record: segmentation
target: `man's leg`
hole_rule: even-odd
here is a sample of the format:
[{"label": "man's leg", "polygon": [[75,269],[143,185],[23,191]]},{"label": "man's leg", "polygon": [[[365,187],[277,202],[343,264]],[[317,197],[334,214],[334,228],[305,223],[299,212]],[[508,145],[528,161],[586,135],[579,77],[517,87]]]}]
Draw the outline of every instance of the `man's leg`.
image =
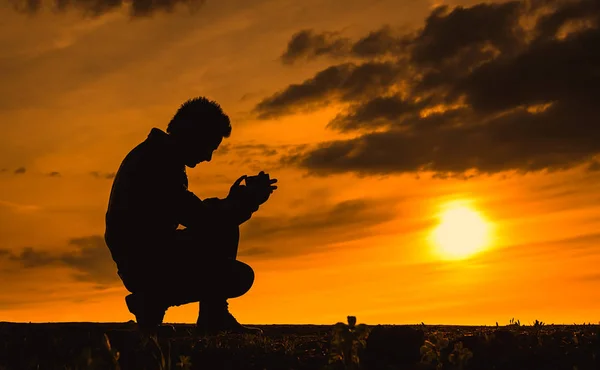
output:
[{"label": "man's leg", "polygon": [[134,313],[139,327],[144,330],[152,330],[162,323],[166,310],[170,307],[195,302],[201,302],[201,307],[197,323],[206,324],[208,319],[214,325],[212,318],[227,314],[227,299],[239,297],[249,291],[254,281],[254,271],[250,266],[240,261],[232,260],[222,260],[198,266],[185,267],[185,265],[173,268],[161,269],[152,274],[145,274],[147,278],[142,283],[132,286],[130,279],[123,279],[127,289],[133,293],[126,297],[126,302],[130,312]]},{"label": "man's leg", "polygon": [[164,287],[168,292],[168,301],[170,306],[179,305],[195,302],[204,301],[224,300],[239,297],[248,292],[253,284],[255,276],[252,268],[248,265],[240,261],[234,260],[227,260],[223,261],[214,261],[209,264],[199,264],[194,267],[173,271]]},{"label": "man's leg", "polygon": [[177,305],[199,301],[200,305],[199,314],[197,322],[199,331],[207,333],[224,330],[237,332],[258,333],[260,329],[248,328],[240,325],[228,311],[227,299],[242,296],[250,289],[254,281],[254,271],[249,265],[236,260],[239,241],[239,225],[203,230],[186,229],[178,231],[177,242],[177,252],[186,267],[173,275],[178,280],[173,282],[175,299],[171,300],[172,305]]},{"label": "man's leg", "polygon": [[[217,273],[211,275],[207,281],[214,280],[216,283],[210,287],[208,287],[200,293],[199,312],[196,329],[199,334],[213,334],[223,331],[253,334],[262,334],[262,330],[241,325],[229,311],[227,299],[241,296],[247,292],[252,286],[254,279],[254,273],[251,267],[240,261],[231,260],[226,262],[229,266],[221,268]],[[213,287],[217,289],[210,289]]]},{"label": "man's leg", "polygon": [[[239,238],[239,226],[204,229],[190,229],[178,230],[173,239],[161,241],[159,248],[165,251],[156,265],[139,265],[144,267],[144,271],[131,272],[122,277],[127,289],[133,293],[126,300],[130,311],[135,314],[139,325],[149,328],[160,324],[168,307],[201,301],[201,306],[198,323],[211,323],[211,329],[229,325],[230,329],[245,330],[229,313],[227,306],[227,299],[241,296],[251,288],[254,280],[254,272],[251,267],[244,263],[236,260]],[[219,318],[229,319],[224,321]]]},{"label": "man's leg", "polygon": [[236,260],[240,236],[239,226],[235,225],[223,225],[194,229],[196,228],[188,228],[176,231],[175,242],[178,250],[188,255],[193,254],[198,262],[209,260],[214,260],[229,259]]}]

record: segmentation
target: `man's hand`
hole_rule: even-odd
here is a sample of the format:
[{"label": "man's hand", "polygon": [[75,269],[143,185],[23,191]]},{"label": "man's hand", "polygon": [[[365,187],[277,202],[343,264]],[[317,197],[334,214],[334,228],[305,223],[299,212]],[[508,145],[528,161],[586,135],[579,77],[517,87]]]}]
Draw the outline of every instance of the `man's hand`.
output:
[{"label": "man's hand", "polygon": [[239,200],[243,197],[244,189],[242,188],[246,187],[240,183],[247,178],[247,175],[243,175],[238,179],[234,182],[230,188],[229,195],[228,193],[227,199],[232,200],[232,201]]},{"label": "man's hand", "polygon": [[253,194],[252,195],[247,186],[241,184],[241,182],[247,178],[247,175],[244,175],[237,179],[234,183],[230,188],[229,194],[226,199],[227,199],[230,208],[241,208],[244,212],[252,213],[259,209],[257,204]]},{"label": "man's hand", "polygon": [[271,179],[269,174],[262,171],[256,176],[246,177],[246,186],[251,194],[253,198],[256,202],[257,207],[262,204],[266,202],[275,189],[277,189],[277,186],[273,185],[279,181],[276,179]]}]

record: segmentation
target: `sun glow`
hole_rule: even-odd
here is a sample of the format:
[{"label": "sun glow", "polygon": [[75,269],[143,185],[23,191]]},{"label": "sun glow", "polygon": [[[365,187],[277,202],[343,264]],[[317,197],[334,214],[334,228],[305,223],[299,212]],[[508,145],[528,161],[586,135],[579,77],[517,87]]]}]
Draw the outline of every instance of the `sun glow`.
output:
[{"label": "sun glow", "polygon": [[489,222],[478,212],[470,206],[460,203],[451,203],[445,206],[439,217],[440,221],[439,225],[434,229],[431,235],[431,241],[435,248],[436,254],[443,259],[450,260],[458,260],[467,258],[487,248],[490,242],[491,226]]}]

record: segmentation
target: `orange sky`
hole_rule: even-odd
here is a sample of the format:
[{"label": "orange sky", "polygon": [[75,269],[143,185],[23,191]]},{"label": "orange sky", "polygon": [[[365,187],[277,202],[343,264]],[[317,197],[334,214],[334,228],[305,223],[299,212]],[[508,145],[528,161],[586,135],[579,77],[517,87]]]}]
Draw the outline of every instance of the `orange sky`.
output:
[{"label": "orange sky", "polygon": [[[146,137],[152,126],[164,129],[181,102],[201,94],[219,102],[232,119],[233,132],[210,162],[188,170],[190,189],[200,197],[225,196],[234,179],[263,169],[279,179],[279,189],[242,229],[239,259],[252,265],[257,275],[254,287],[243,297],[230,300],[230,309],[242,323],[332,324],[354,314],[363,323],[507,324],[513,316],[526,324],[538,319],[548,323],[599,322],[600,200],[596,190],[600,172],[589,170],[589,162],[576,160],[526,172],[518,164],[484,168],[479,153],[471,158],[483,173],[467,180],[432,176],[433,172],[407,169],[367,173],[328,167],[324,176],[308,175],[304,167],[278,162],[289,148],[355,138],[361,133],[336,131],[326,125],[347,107],[335,97],[318,100],[320,107],[306,107],[260,120],[253,109],[290,85],[302,83],[327,67],[343,62],[334,54],[285,64],[280,57],[297,31],[336,32],[354,41],[389,23],[401,35],[421,29],[435,4],[474,6],[478,1],[369,0],[315,0],[207,1],[192,15],[183,6],[171,13],[157,11],[149,18],[130,17],[126,6],[89,18],[75,9],[56,14],[45,8],[32,15],[19,14],[5,4],[0,5],[0,122],[3,132],[0,143],[0,321],[125,321],[133,318],[124,305],[125,290],[116,276],[116,269],[101,238],[112,176],[126,153]],[[485,218],[493,231],[489,246],[463,260],[445,260],[428,240],[439,221],[440,210],[451,201],[465,201]],[[171,308],[165,317],[167,322],[195,322],[197,304]],[[463,148],[458,144],[450,152],[460,156]],[[246,164],[238,159],[244,153],[252,158]],[[588,160],[598,153],[586,146]],[[546,161],[565,157],[558,152]],[[585,147],[582,140],[572,147]]]}]

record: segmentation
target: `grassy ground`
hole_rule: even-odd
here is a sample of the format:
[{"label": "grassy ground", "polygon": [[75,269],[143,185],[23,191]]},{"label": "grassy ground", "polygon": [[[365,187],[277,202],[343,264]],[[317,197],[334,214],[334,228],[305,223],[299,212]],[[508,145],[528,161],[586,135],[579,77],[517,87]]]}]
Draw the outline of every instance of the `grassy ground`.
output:
[{"label": "grassy ground", "polygon": [[507,369],[600,370],[599,326],[595,325],[575,326],[556,326],[552,325],[489,327],[420,326],[355,326],[350,319],[350,324],[338,324],[334,326],[286,325],[259,326],[264,330],[265,336],[224,335],[205,337],[194,336],[191,325],[173,325],[173,330],[156,338],[144,337],[135,330],[135,324],[64,323],[48,324],[26,324],[0,323],[0,370],[135,369],[172,369],[396,369]]}]

